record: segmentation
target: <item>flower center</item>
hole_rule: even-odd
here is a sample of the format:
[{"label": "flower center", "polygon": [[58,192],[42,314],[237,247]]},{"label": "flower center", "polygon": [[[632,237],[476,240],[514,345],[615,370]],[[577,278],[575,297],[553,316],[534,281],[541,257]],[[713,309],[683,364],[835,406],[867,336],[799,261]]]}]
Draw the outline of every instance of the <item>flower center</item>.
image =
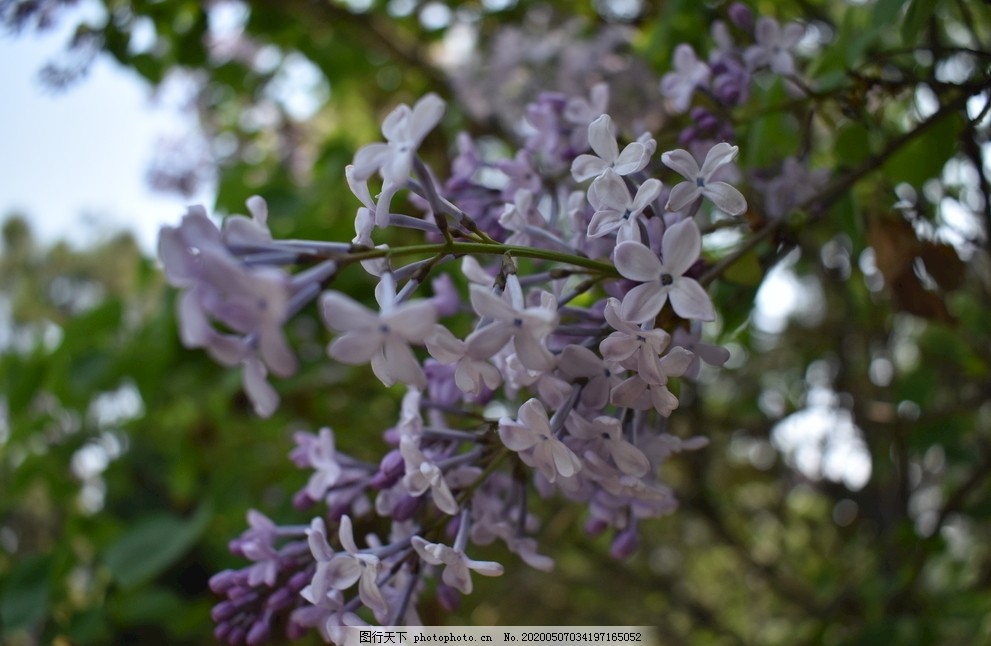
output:
[{"label": "flower center", "polygon": [[665,273],[660,276],[660,281],[663,286],[670,286],[675,281],[671,274]]},{"label": "flower center", "polygon": [[703,177],[699,176],[696,180],[696,186],[700,188],[704,187],[705,185],[705,181]]}]

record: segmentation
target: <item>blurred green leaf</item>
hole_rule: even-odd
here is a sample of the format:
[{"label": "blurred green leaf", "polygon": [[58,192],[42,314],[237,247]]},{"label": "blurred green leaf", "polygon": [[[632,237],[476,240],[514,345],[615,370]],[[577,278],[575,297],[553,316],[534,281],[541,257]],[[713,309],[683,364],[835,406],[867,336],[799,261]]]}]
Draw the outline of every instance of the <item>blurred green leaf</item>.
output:
[{"label": "blurred green leaf", "polygon": [[120,539],[106,550],[103,560],[118,583],[125,590],[132,589],[153,578],[178,561],[192,546],[205,530],[213,513],[210,505],[202,504],[193,516],[186,518],[164,513],[151,514],[134,522]]},{"label": "blurred green leaf", "polygon": [[10,638],[18,631],[30,629],[38,624],[49,612],[50,580],[53,559],[50,555],[34,554],[23,558],[12,566],[3,584],[0,602],[0,634]]},{"label": "blurred green leaf", "polygon": [[941,0],[908,0],[908,6],[904,20],[901,26],[901,35],[904,42],[910,44],[916,43],[920,33],[934,13]]}]

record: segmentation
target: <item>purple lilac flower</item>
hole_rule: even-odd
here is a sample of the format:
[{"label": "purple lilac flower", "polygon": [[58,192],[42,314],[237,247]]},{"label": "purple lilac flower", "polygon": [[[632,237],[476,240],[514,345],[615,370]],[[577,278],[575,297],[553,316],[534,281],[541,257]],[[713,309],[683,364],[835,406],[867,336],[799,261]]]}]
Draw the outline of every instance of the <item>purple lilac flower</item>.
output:
[{"label": "purple lilac flower", "polygon": [[607,170],[611,170],[622,177],[645,169],[651,153],[645,145],[639,141],[630,143],[620,153],[611,117],[604,113],[590,124],[588,130],[589,144],[596,155],[582,154],[576,157],[571,167],[571,174],[576,181],[581,182],[599,177]]},{"label": "purple lilac flower", "polygon": [[328,327],[344,334],[335,339],[327,350],[331,357],[348,364],[362,364],[370,362],[373,372],[387,386],[399,382],[422,388],[426,387],[425,376],[419,363],[409,345],[423,342],[432,329],[436,319],[436,311],[432,303],[426,300],[393,305],[387,301],[380,313],[373,312],[344,294],[331,291],[321,297],[321,312]]},{"label": "purple lilac flower", "polygon": [[581,469],[581,462],[571,449],[553,435],[545,408],[537,399],[533,398],[523,404],[519,409],[516,420],[508,417],[501,418],[499,424],[499,434],[505,446],[518,453],[525,462],[537,468],[539,472],[552,483],[560,476],[566,478],[573,476]]},{"label": "purple lilac flower", "polygon": [[684,318],[708,321],[714,320],[714,312],[711,300],[697,281],[684,275],[698,258],[701,250],[701,238],[699,230],[693,220],[684,220],[668,229],[662,241],[662,261],[649,248],[636,241],[625,241],[617,244],[614,260],[617,269],[624,277],[642,283],[628,292],[622,301],[622,316],[625,320],[641,323],[652,320],[660,311],[669,298],[675,313]]},{"label": "purple lilac flower", "polygon": [[680,44],[675,50],[673,61],[674,71],[670,72],[663,77],[660,84],[661,94],[669,99],[672,108],[678,113],[682,113],[686,111],[691,103],[692,97],[696,88],[704,85],[708,82],[710,75],[709,66],[698,59],[692,47],[687,44]]},{"label": "purple lilac flower", "polygon": [[376,143],[366,144],[356,153],[354,161],[354,176],[359,181],[368,180],[377,170],[386,182],[395,185],[403,185],[410,176],[414,157],[419,146],[428,133],[440,122],[445,110],[445,102],[434,94],[427,94],[417,102],[412,109],[403,104],[394,109],[383,122],[382,132],[388,143]]},{"label": "purple lilac flower", "polygon": [[732,162],[738,152],[738,147],[722,142],[712,147],[707,154],[701,168],[695,159],[689,152],[680,149],[664,153],[661,158],[663,163],[685,177],[688,181],[677,184],[672,188],[666,208],[672,211],[679,211],[702,197],[708,198],[720,209],[730,215],[741,215],[746,209],[746,200],[738,190],[725,182],[713,181],[713,177],[720,168]]},{"label": "purple lilac flower", "polygon": [[587,234],[589,238],[598,238],[614,232],[618,241],[629,240],[640,241],[639,218],[661,193],[662,185],[658,179],[651,178],[643,182],[638,188],[635,196],[631,196],[624,180],[613,170],[608,168],[591,185],[588,192],[589,202],[595,210],[588,227]]},{"label": "purple lilac flower", "polygon": [[766,66],[770,68],[772,72],[784,76],[795,74],[795,66],[792,51],[801,39],[805,32],[804,26],[796,22],[787,23],[783,28],[774,18],[764,16],[757,20],[755,28],[755,37],[756,43],[748,48],[744,53],[744,58],[749,68],[753,70]]}]

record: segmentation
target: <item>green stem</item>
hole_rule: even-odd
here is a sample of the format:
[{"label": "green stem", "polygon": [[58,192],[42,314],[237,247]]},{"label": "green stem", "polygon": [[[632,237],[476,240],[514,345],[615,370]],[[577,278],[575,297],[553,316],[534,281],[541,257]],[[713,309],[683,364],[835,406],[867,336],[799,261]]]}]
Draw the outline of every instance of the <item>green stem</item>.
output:
[{"label": "green stem", "polygon": [[525,246],[479,242],[466,242],[453,240],[448,242],[412,245],[393,248],[371,249],[350,254],[344,261],[352,262],[384,257],[395,258],[423,255],[432,255],[441,256],[449,254],[459,256],[473,254],[506,255],[516,258],[526,258],[550,261],[583,268],[607,277],[621,277],[612,264],[577,255],[556,251]]}]

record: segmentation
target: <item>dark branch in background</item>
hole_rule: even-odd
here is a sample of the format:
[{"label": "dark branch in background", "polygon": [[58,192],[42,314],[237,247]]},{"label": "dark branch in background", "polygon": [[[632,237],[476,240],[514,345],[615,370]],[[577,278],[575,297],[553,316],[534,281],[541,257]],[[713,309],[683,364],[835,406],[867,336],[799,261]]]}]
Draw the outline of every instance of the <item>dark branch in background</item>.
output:
[{"label": "dark branch in background", "polygon": [[987,249],[991,251],[991,186],[985,169],[984,156],[981,149],[977,127],[977,123],[987,115],[988,108],[991,107],[991,97],[989,97],[983,109],[976,119],[969,121],[961,136],[961,146],[963,153],[967,157],[979,178],[979,189],[983,200],[982,211],[985,227],[985,238],[984,242]]},{"label": "dark branch in background", "polygon": [[[822,218],[836,202],[844,196],[857,182],[881,168],[886,161],[908,144],[922,135],[943,119],[966,108],[967,101],[974,95],[969,92],[962,92],[953,99],[944,104],[932,115],[918,124],[915,128],[892,139],[881,152],[871,157],[852,170],[838,177],[818,195],[797,206],[796,210],[810,212],[806,223],[815,222]],[[778,219],[770,222],[745,241],[739,248],[722,259],[707,271],[699,280],[702,285],[710,284],[731,266],[764,241],[786,225],[785,219]]]}]

